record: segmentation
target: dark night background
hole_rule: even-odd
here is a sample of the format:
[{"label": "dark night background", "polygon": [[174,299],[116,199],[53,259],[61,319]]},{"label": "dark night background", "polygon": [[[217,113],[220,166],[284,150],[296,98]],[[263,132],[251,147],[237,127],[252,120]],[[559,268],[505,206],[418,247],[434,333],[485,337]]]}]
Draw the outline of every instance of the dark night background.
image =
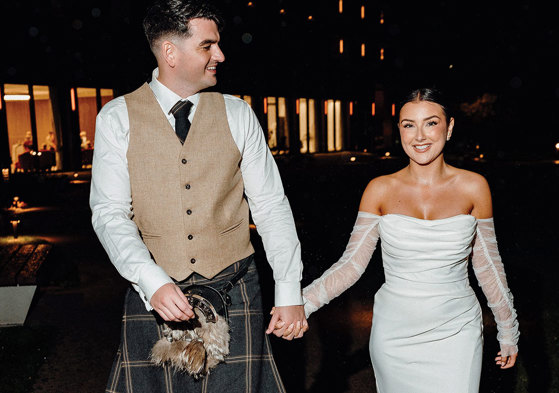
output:
[{"label": "dark night background", "polygon": [[[225,13],[226,27],[222,34],[222,47],[227,59],[218,69],[218,89],[226,93],[296,97],[311,96],[372,102],[375,89],[383,88],[388,102],[396,102],[401,94],[415,86],[435,85],[444,89],[457,110],[459,149],[475,144],[491,145],[491,153],[500,158],[549,158],[554,155],[558,136],[559,79],[557,75],[558,37],[557,21],[551,3],[521,1],[504,4],[477,1],[397,2],[344,1],[344,14],[338,14],[338,0],[318,1],[267,0],[255,1],[222,0],[215,2]],[[0,77],[5,83],[25,83],[114,88],[117,95],[131,91],[149,77],[155,63],[142,32],[141,23],[148,1],[84,1],[45,0],[41,1],[4,1],[1,5],[3,48]],[[474,104],[474,113],[459,110],[461,104]],[[359,52],[361,42],[366,43],[367,57],[361,58]],[[338,39],[344,39],[344,54],[338,54]],[[361,21],[359,14],[361,5],[366,5],[366,18]],[[379,48],[385,49],[385,60],[379,61]],[[384,25],[379,23],[381,12],[385,20]]]}]

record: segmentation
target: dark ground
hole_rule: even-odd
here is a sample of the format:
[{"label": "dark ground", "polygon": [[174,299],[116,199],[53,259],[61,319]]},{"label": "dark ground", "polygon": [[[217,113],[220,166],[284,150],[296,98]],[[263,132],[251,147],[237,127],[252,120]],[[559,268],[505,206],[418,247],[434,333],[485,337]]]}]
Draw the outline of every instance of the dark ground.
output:
[{"label": "dark ground", "polygon": [[[0,392],[103,392],[118,343],[123,295],[127,285],[108,261],[90,226],[87,199],[89,186],[87,173],[80,173],[78,178],[63,174],[50,177],[19,177],[1,185],[0,198],[5,207],[16,191],[28,205],[50,208],[22,215],[20,241],[47,240],[55,245],[41,272],[41,282],[24,327],[0,328]],[[485,312],[485,356],[481,392],[559,392],[559,375],[555,370],[559,365],[559,306],[556,293],[559,249],[559,233],[554,229],[559,221],[559,164],[554,162],[504,163],[459,162],[449,159],[451,163],[480,172],[486,176],[493,189],[497,235],[520,319],[521,335],[519,365],[510,371],[499,371],[491,361],[497,351],[494,325],[490,314]],[[347,292],[310,318],[311,329],[302,340],[290,342],[272,338],[277,363],[289,392],[374,392],[374,379],[368,353],[368,341],[373,296],[384,279],[378,250],[363,278]],[[382,160],[360,157],[353,163],[344,155],[282,158],[279,162],[287,194],[291,202],[303,248],[304,284],[313,280],[342,254],[354,221],[360,196],[370,178],[399,169],[405,164],[398,159]],[[265,302],[270,306],[273,287],[270,270],[260,257],[260,266]],[[0,246],[10,241],[6,214],[0,217]],[[262,255],[260,244],[255,236],[256,253]]]}]

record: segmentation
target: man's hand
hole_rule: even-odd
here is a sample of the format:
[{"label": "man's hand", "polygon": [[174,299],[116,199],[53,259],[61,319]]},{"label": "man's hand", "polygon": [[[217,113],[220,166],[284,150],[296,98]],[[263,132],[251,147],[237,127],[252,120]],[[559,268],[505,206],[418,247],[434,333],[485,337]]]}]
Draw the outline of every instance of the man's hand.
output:
[{"label": "man's hand", "polygon": [[272,317],[267,330],[266,329],[266,334],[272,333],[278,337],[282,337],[287,340],[291,340],[294,338],[301,338],[308,329],[309,327],[305,315],[303,305],[298,305],[296,306],[292,306],[274,307],[271,312]]},{"label": "man's hand", "polygon": [[151,305],[160,316],[166,321],[171,321],[178,322],[187,320],[194,317],[194,312],[186,297],[177,285],[173,283],[169,283],[162,286],[155,292],[150,301]]}]

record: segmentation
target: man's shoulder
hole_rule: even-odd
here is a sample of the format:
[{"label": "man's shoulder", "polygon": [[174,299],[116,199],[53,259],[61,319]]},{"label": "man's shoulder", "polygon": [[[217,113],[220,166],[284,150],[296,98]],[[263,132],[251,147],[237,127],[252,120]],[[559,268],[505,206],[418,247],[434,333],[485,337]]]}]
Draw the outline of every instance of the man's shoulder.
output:
[{"label": "man's shoulder", "polygon": [[126,104],[124,96],[120,96],[113,99],[104,105],[99,113],[99,117],[108,117],[116,115],[114,114],[119,114],[126,110]]},{"label": "man's shoulder", "polygon": [[248,103],[242,99],[238,97],[228,94],[222,94],[225,102],[225,104],[228,110],[233,111],[238,111],[245,110],[249,107],[250,107]]}]

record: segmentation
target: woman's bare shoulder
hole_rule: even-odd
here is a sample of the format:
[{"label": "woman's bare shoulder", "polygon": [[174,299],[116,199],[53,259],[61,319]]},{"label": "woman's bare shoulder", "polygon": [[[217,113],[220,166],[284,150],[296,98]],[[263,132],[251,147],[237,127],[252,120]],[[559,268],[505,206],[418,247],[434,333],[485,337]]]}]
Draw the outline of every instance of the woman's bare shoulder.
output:
[{"label": "woman's bare shoulder", "polygon": [[489,218],[493,216],[492,207],[492,201],[490,188],[488,183],[484,176],[475,172],[462,169],[457,169],[456,176],[456,184],[461,193],[469,198],[473,207],[471,214],[478,218]]},{"label": "woman's bare shoulder", "polygon": [[391,189],[399,182],[398,175],[398,171],[397,173],[377,177],[372,179],[368,184],[363,194],[360,205],[359,210],[369,212],[375,214],[381,214],[381,206],[385,198],[385,196],[389,194]]}]

